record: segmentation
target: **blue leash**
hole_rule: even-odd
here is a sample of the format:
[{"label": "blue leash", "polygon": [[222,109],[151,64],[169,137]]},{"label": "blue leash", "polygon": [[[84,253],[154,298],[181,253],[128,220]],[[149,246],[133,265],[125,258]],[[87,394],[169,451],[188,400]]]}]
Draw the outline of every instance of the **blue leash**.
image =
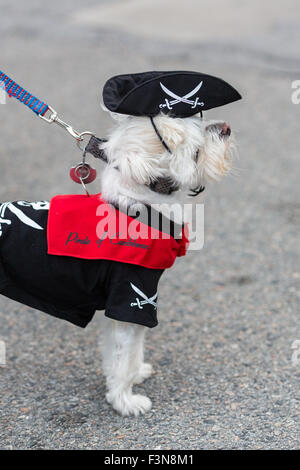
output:
[{"label": "blue leash", "polygon": [[43,116],[47,111],[50,107],[48,105],[31,94],[19,85],[13,80],[0,70],[0,88],[6,91],[9,96],[15,98],[24,104],[32,110],[35,114]]},{"label": "blue leash", "polygon": [[[27,91],[8,76],[0,70],[0,89],[2,89],[11,97],[15,98],[28,107],[37,115],[48,123],[52,123],[54,122],[66,130],[71,136],[75,138],[80,149],[82,150],[80,144],[83,139],[84,135],[95,135],[91,132],[87,131],[80,133],[75,130],[68,124],[63,121],[58,117],[57,112],[53,108],[37,98],[33,95]],[[51,112],[49,118],[45,117],[47,111]]]}]

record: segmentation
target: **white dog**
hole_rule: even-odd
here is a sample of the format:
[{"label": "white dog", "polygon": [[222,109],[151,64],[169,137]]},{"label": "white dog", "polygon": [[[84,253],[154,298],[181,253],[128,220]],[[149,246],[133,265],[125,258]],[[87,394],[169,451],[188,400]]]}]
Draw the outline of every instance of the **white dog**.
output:
[{"label": "white dog", "polygon": [[[186,235],[183,231],[184,221],[173,212],[174,204],[184,204],[186,194],[191,190],[197,195],[209,181],[217,181],[231,170],[233,147],[230,127],[224,122],[202,120],[202,111],[233,102],[241,98],[238,92],[223,80],[199,72],[153,72],[116,76],[106,82],[103,92],[104,106],[116,121],[107,141],[92,136],[84,151],[107,162],[102,177],[102,194],[91,197],[84,195],[65,195],[52,198],[50,204],[46,201],[27,202],[22,200],[0,204],[0,293],[25,304],[82,327],[86,326],[97,310],[105,310],[107,328],[104,335],[103,366],[107,387],[106,399],[122,416],[143,414],[152,407],[148,397],[132,393],[133,386],[151,376],[152,366],[144,362],[143,344],[146,328],[156,326],[157,284],[164,269],[171,267],[176,257],[186,253]],[[115,218],[116,212],[125,224],[136,222],[135,217],[128,213],[135,207],[141,212],[143,207],[151,210],[150,223],[140,224],[151,230],[151,236],[121,236],[120,224],[114,234],[109,234],[105,224],[99,229],[104,217],[98,211],[104,209]],[[153,204],[162,208],[155,213],[173,227],[167,239],[156,241],[152,233],[167,234],[153,219]],[[77,170],[81,172],[79,180],[83,183],[83,172],[89,168],[83,164],[71,170],[78,176]]]},{"label": "white dog", "polygon": [[[117,124],[110,134],[109,139],[103,146],[109,162],[102,175],[102,194],[104,199],[126,209],[127,205],[140,203],[153,204],[163,203],[171,207],[174,202],[182,203],[184,194],[192,188],[205,185],[210,181],[217,181],[231,170],[232,162],[232,141],[230,128],[225,122],[203,121],[198,117],[176,118],[160,115],[155,118],[156,127],[172,153],[166,150],[155,133],[148,118],[116,115],[112,114],[117,120]],[[103,368],[107,383],[107,400],[122,416],[143,414],[151,408],[151,402],[148,397],[133,393],[132,387],[150,376],[152,369],[151,365],[144,362],[143,346],[146,327],[107,319],[107,330],[104,335]],[[158,177],[170,177],[180,189],[169,195],[163,195],[152,191],[147,185]]]}]

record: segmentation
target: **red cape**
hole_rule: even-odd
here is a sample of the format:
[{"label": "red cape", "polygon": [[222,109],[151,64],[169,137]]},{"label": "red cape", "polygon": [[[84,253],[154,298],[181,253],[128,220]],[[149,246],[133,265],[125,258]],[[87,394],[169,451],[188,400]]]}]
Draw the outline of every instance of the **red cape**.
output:
[{"label": "red cape", "polygon": [[48,254],[95,260],[103,259],[138,265],[148,268],[157,269],[164,269],[172,266],[177,256],[185,256],[188,243],[186,235],[187,227],[182,230],[182,237],[176,241],[172,236],[135,219],[120,211],[101,198],[101,193],[92,196],[80,195],[61,195],[51,198],[47,228]]}]

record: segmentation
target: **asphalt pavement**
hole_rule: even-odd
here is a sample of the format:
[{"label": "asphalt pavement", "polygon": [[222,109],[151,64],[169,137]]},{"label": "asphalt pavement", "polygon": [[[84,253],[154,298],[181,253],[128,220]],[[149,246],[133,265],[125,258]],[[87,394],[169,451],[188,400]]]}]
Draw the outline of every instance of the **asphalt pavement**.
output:
[{"label": "asphalt pavement", "polygon": [[[115,74],[151,70],[188,69],[216,75],[232,83],[243,95],[244,100],[207,113],[208,118],[223,119],[230,123],[237,139],[239,156],[233,175],[216,185],[209,185],[205,195],[205,243],[203,249],[177,261],[175,267],[164,274],[159,286],[159,326],[148,332],[145,357],[154,367],[153,377],[135,389],[149,396],[153,402],[153,409],[141,418],[123,418],[116,414],[105,401],[105,383],[101,368],[100,352],[103,312],[97,313],[91,324],[84,330],[2,297],[0,301],[0,340],[6,343],[6,367],[0,367],[0,449],[299,449],[299,393],[300,361],[292,361],[293,343],[300,338],[299,316],[300,302],[300,260],[299,239],[300,217],[299,186],[300,106],[292,103],[292,82],[300,79],[299,39],[300,7],[297,0],[272,2],[272,9],[264,7],[269,2],[205,1],[185,0],[182,15],[179,1],[85,1],[43,2],[31,0],[14,5],[6,0],[0,0],[1,69],[56,109],[63,119],[80,131],[92,130],[100,137],[106,136],[112,121],[100,108],[101,90],[106,79]],[[8,99],[5,105],[0,104],[1,201],[47,199],[54,195],[81,191],[68,177],[69,167],[81,159],[72,137],[58,127],[44,123],[18,102]]]}]

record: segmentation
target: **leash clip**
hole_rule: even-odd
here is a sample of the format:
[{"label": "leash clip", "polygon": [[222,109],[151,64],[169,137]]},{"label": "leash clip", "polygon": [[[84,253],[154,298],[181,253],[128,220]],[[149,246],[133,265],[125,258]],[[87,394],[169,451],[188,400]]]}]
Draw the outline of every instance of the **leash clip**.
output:
[{"label": "leash clip", "polygon": [[48,106],[48,108],[51,113],[49,117],[46,117],[41,114],[37,115],[45,121],[50,124],[54,122],[55,123],[66,130],[72,137],[76,139],[77,143],[77,146],[82,150],[80,143],[83,141],[83,136],[88,135],[95,135],[91,132],[87,131],[80,133],[74,129],[73,128],[73,127],[65,122],[59,118],[57,112],[50,106]]}]

